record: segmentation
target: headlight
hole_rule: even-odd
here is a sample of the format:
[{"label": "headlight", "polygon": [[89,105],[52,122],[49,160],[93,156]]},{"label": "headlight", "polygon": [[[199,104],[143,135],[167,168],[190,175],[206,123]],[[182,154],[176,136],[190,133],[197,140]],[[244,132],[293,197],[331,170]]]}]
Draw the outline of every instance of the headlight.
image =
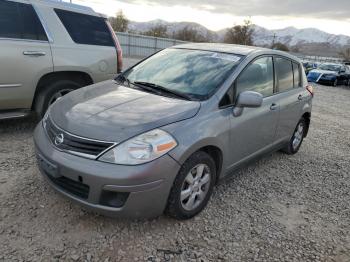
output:
[{"label": "headlight", "polygon": [[146,163],[156,159],[162,156],[177,146],[177,142],[175,140],[171,135],[164,131],[159,129],[156,129],[143,134],[142,134],[131,139],[116,146],[108,151],[98,159],[100,161],[124,165],[136,165]]}]

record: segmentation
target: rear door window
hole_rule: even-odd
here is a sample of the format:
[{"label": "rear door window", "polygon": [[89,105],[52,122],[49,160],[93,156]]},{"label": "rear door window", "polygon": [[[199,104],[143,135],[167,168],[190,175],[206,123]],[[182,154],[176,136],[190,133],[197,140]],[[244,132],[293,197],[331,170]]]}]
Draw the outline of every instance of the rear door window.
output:
[{"label": "rear door window", "polygon": [[294,82],[294,88],[297,88],[301,86],[300,68],[299,64],[293,62],[293,66]]},{"label": "rear door window", "polygon": [[36,40],[47,41],[47,37],[43,27],[32,5],[19,3],[18,5],[19,7],[19,11],[21,15],[23,25],[22,28],[22,39]]},{"label": "rear door window", "polygon": [[294,86],[294,81],[292,63],[290,60],[279,57],[278,56],[275,60],[275,65],[278,83],[278,92],[284,92],[289,90],[293,88]]},{"label": "rear door window", "polygon": [[68,32],[74,42],[78,44],[94,45],[103,46],[114,46],[114,42],[108,27],[104,18],[73,12],[59,9],[55,9],[56,13]]},{"label": "rear door window", "polygon": [[273,73],[273,62],[272,57],[264,57],[256,60],[245,68],[244,70],[238,78],[236,82],[236,93],[237,95],[245,91],[254,91],[260,93],[265,97],[273,95],[274,78]]},{"label": "rear door window", "polygon": [[1,0],[0,3],[0,37],[5,38],[23,39],[32,40],[40,40],[47,41],[47,37],[44,30],[42,25],[32,5],[28,4],[18,3],[9,1]]},{"label": "rear door window", "polygon": [[21,37],[21,21],[20,16],[18,11],[18,7],[17,3],[8,1],[5,1],[1,0],[0,3],[0,37],[3,38],[15,38],[20,39]]}]

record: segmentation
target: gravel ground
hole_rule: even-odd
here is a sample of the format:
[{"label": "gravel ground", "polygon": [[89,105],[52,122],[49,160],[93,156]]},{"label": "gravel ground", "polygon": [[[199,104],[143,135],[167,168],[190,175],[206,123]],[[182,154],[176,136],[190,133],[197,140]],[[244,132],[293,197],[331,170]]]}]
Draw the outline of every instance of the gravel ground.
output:
[{"label": "gravel ground", "polygon": [[311,130],[298,155],[288,156],[279,152],[271,154],[237,173],[229,179],[217,186],[209,205],[200,215],[190,221],[180,222],[164,216],[151,220],[130,221],[107,218],[86,211],[67,200],[50,188],[40,175],[35,163],[32,134],[35,125],[33,119],[12,120],[0,122],[0,260],[9,261],[191,261],[350,261],[350,116],[350,89],[323,87],[319,86],[316,91]]}]

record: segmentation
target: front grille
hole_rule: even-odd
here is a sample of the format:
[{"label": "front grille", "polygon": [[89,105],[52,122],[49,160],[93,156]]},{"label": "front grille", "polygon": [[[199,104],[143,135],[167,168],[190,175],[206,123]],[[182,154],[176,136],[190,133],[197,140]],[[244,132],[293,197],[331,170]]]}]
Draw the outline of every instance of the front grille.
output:
[{"label": "front grille", "polygon": [[89,186],[80,182],[75,181],[71,179],[64,177],[60,177],[56,178],[48,174],[46,174],[50,181],[52,182],[61,189],[66,192],[83,199],[87,199],[89,195]]},{"label": "front grille", "polygon": [[79,137],[68,133],[62,130],[55,125],[49,117],[44,121],[44,126],[50,140],[54,146],[63,151],[69,152],[69,153],[85,157],[91,158],[95,158],[104,151],[115,144],[108,142],[97,141]]}]

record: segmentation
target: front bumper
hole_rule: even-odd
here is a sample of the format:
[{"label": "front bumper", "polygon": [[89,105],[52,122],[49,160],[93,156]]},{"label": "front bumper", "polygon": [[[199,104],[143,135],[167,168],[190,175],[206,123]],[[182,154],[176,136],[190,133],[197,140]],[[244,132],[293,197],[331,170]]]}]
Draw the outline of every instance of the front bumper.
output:
[{"label": "front bumper", "polygon": [[317,78],[316,80],[313,78],[308,78],[308,82],[312,83],[316,83],[328,85],[333,85],[335,81],[335,79],[328,79],[320,78],[317,82]]},{"label": "front bumper", "polygon": [[[41,172],[53,188],[67,197],[84,206],[89,209],[108,216],[117,217],[147,218],[154,217],[161,215],[166,207],[168,196],[175,178],[181,166],[172,158],[168,155],[146,164],[135,166],[127,166],[111,164],[87,159],[69,154],[58,150],[51,144],[41,123],[39,123],[34,132],[34,139],[39,168]],[[112,206],[106,202],[111,203],[117,203],[117,205]]]}]

